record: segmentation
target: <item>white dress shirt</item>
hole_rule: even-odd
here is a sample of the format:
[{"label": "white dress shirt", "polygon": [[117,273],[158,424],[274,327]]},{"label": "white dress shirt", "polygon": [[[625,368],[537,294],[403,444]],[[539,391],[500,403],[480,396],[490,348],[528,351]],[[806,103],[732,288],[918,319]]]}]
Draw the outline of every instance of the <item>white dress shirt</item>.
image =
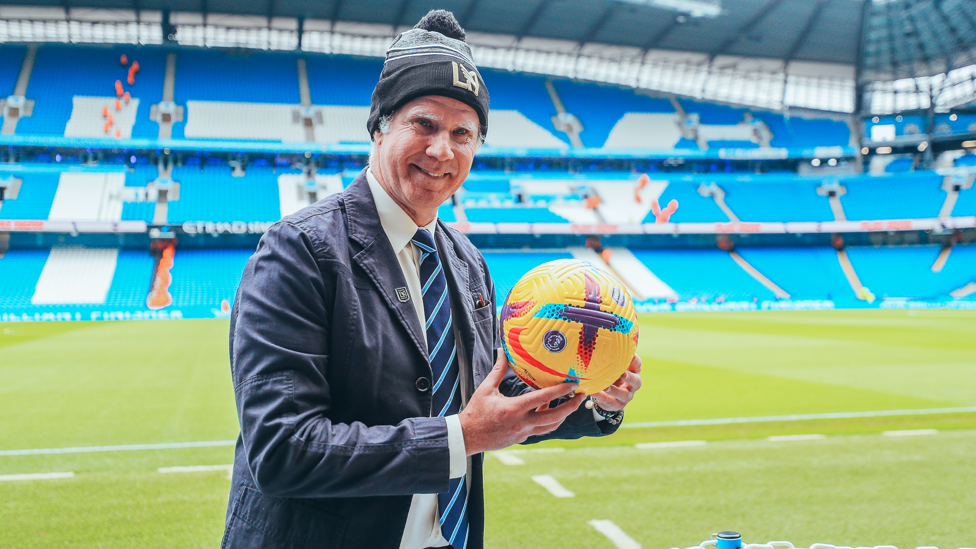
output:
[{"label": "white dress shirt", "polygon": [[[379,219],[395,253],[406,282],[411,302],[415,308],[420,326],[424,326],[426,322],[419,270],[421,250],[410,243],[418,228],[426,229],[433,238],[435,233],[437,218],[424,227],[418,227],[410,217],[389,195],[367,167],[366,176],[377,210]],[[414,494],[412,500],[400,545],[400,549],[416,549],[446,546],[449,542],[441,535],[437,498],[437,494]],[[468,471],[468,463],[460,421],[457,415],[446,416],[450,457],[450,478],[459,478]]]}]

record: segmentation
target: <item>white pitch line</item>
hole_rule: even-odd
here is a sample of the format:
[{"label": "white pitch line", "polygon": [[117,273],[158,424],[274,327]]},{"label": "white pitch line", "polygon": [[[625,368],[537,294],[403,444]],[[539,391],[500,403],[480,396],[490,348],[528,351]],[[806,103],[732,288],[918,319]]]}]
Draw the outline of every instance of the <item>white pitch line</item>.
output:
[{"label": "white pitch line", "polygon": [[905,416],[970,413],[976,412],[976,406],[963,407],[928,409],[868,411],[864,412],[849,412],[814,414],[802,414],[771,416],[740,417],[650,422],[623,423],[620,427],[626,429],[658,427],[717,425],[747,423],[784,422],[827,419],[842,419],[872,417]]},{"label": "white pitch line", "polygon": [[142,444],[106,446],[77,447],[9,450],[0,450],[0,456],[51,454],[83,453],[148,450],[227,446],[232,446],[236,444],[236,440],[227,440],[223,441],[208,441],[173,443]]},{"label": "white pitch line", "polygon": [[505,465],[511,466],[524,465],[525,463],[522,459],[514,455],[510,452],[499,450],[492,453],[499,461]]},{"label": "white pitch line", "polygon": [[917,429],[915,430],[901,430],[883,431],[882,436],[896,437],[919,436],[934,435],[938,434],[938,429]]},{"label": "white pitch line", "polygon": [[554,496],[558,498],[570,498],[575,496],[575,494],[564,487],[553,477],[549,475],[535,475],[531,479],[546,489]]},{"label": "white pitch line", "polygon": [[642,549],[642,545],[627,534],[618,526],[610,520],[591,520],[587,522],[599,532],[609,539],[619,549]]},{"label": "white pitch line", "polygon": [[71,478],[75,476],[73,472],[54,472],[50,473],[18,474],[4,475],[0,475],[0,481],[18,481],[45,480]]},{"label": "white pitch line", "polygon": [[771,436],[766,440],[773,442],[805,441],[810,440],[821,440],[827,438],[826,435],[820,434],[799,434],[797,435],[789,435]]},{"label": "white pitch line", "polygon": [[223,471],[231,471],[233,468],[233,464],[227,464],[223,465],[208,465],[186,466],[163,467],[158,469],[158,472],[163,474],[172,473],[189,473],[200,472]]},{"label": "white pitch line", "polygon": [[658,442],[640,443],[636,444],[636,448],[641,449],[675,448],[676,447],[690,447],[703,446],[707,444],[707,441],[703,440],[688,440],[684,441],[672,441]]}]

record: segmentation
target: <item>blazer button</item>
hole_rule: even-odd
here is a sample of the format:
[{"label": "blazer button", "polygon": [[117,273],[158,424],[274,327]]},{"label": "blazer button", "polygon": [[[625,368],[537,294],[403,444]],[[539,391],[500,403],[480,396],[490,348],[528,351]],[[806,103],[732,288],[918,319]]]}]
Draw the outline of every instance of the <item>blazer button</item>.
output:
[{"label": "blazer button", "polygon": [[431,386],[431,382],[428,378],[424,377],[419,377],[416,382],[415,385],[418,391],[425,392],[429,390]]}]

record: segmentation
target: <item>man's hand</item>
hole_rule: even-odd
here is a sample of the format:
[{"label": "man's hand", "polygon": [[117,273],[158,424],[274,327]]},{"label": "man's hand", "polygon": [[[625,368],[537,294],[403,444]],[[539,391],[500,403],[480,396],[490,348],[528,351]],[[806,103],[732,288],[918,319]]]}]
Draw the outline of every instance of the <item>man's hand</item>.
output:
[{"label": "man's hand", "polygon": [[635,354],[627,370],[607,389],[598,393],[591,395],[591,400],[602,409],[612,412],[622,410],[633,399],[636,392],[641,386],[642,380],[640,375],[641,365],[641,358]]},{"label": "man's hand", "polygon": [[499,349],[498,358],[492,370],[475,392],[459,416],[467,455],[504,448],[525,441],[529,436],[541,435],[555,430],[585,400],[582,393],[553,409],[548,408],[549,402],[569,394],[578,388],[578,384],[566,383],[534,391],[517,397],[508,397],[499,392],[499,387],[508,369],[508,361],[503,351]]}]

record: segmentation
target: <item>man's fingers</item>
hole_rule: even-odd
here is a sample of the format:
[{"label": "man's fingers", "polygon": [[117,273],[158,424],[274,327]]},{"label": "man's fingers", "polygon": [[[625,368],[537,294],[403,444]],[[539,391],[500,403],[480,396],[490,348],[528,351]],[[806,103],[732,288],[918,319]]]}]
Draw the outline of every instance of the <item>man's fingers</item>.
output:
[{"label": "man's fingers", "polygon": [[493,389],[497,389],[500,385],[506,374],[508,369],[508,362],[503,349],[499,348],[498,351],[498,358],[495,364],[483,381],[482,386],[487,386]]},{"label": "man's fingers", "polygon": [[534,391],[515,398],[519,401],[519,406],[524,410],[536,409],[544,404],[569,394],[577,389],[578,385],[574,383],[563,383],[558,385]]},{"label": "man's fingers", "polygon": [[579,393],[571,399],[554,408],[552,408],[530,415],[530,421],[537,422],[541,424],[556,422],[560,422],[578,409],[585,398],[585,394]]},{"label": "man's fingers", "polygon": [[635,373],[639,373],[641,369],[642,360],[639,356],[635,354],[629,366],[628,365],[628,370]]}]

